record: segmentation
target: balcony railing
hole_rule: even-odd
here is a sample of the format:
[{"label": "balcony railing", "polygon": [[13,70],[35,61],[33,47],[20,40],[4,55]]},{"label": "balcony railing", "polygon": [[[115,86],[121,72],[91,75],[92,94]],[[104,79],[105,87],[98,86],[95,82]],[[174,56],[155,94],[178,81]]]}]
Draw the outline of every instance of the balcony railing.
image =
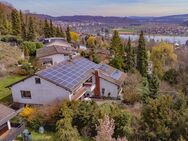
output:
[{"label": "balcony railing", "polygon": [[82,85],[88,87],[92,86],[92,82],[86,82]]},{"label": "balcony railing", "polygon": [[24,122],[23,124],[11,124],[12,126],[12,128],[6,132],[2,135],[1,134],[0,141],[12,141],[13,140],[24,131],[25,127],[25,126]]},{"label": "balcony railing", "polygon": [[89,92],[91,92],[95,89],[96,85],[91,82],[87,82],[82,85],[85,87],[86,87],[86,91]]},{"label": "balcony railing", "polygon": [[83,87],[81,88],[77,91],[76,91],[72,97],[72,100],[77,100],[83,96],[86,91],[86,87]]}]

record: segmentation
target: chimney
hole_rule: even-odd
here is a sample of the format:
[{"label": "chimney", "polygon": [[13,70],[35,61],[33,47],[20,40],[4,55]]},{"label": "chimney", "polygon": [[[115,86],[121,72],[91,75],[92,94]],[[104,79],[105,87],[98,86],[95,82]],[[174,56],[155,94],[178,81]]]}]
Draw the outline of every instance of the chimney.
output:
[{"label": "chimney", "polygon": [[95,77],[96,87],[94,91],[96,97],[100,97],[100,83],[99,70],[95,70]]}]

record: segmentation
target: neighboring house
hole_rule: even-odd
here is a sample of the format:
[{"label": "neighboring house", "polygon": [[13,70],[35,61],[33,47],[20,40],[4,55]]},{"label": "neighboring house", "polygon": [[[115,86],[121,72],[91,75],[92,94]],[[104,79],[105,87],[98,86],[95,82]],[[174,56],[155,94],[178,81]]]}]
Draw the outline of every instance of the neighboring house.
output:
[{"label": "neighboring house", "polygon": [[67,42],[64,38],[52,37],[54,38],[45,38],[43,41],[43,42],[45,45],[46,46],[59,46],[70,47],[72,46],[68,43]]},{"label": "neighboring house", "polygon": [[55,45],[51,45],[53,46],[48,46],[41,48],[37,50],[36,56],[42,64],[42,65],[49,66],[57,64],[61,62],[66,61],[77,56],[79,55],[75,49],[71,47],[67,47]]},{"label": "neighboring house", "polygon": [[107,65],[99,64],[99,65],[85,58],[81,57],[77,57],[72,59],[58,64],[44,70],[38,72],[34,75],[26,78],[11,85],[12,96],[14,102],[25,104],[45,104],[50,103],[54,101],[61,100],[67,100],[71,101],[74,100],[83,99],[87,97],[101,97],[103,96],[117,98],[120,96],[122,88],[123,83],[126,78],[126,74],[118,70]]},{"label": "neighboring house", "polygon": [[25,127],[25,125],[23,124],[19,124],[13,123],[12,124],[10,120],[14,118],[20,111],[21,110],[17,111],[16,111],[12,109],[1,104],[0,105],[0,141],[11,141],[15,139],[16,137],[22,133]]},{"label": "neighboring house", "polygon": [[73,48],[70,44],[66,42],[64,38],[59,38],[53,37],[55,38],[45,38],[43,42],[44,42],[45,46],[45,47],[42,48],[37,50],[36,52],[36,56],[42,64],[43,65],[48,67],[49,66],[54,65],[59,63],[70,59],[75,57],[79,55],[77,49]]}]

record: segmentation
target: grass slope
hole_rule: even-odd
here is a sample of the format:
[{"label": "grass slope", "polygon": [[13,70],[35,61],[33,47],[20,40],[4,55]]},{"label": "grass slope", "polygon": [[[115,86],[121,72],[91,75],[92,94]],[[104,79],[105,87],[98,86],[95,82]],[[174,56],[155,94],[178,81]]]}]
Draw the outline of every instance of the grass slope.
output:
[{"label": "grass slope", "polygon": [[2,64],[7,68],[9,68],[18,62],[18,60],[22,59],[21,58],[21,54],[22,56],[21,50],[17,47],[10,46],[10,45],[6,43],[0,42],[0,64]]},{"label": "grass slope", "polygon": [[7,86],[13,83],[22,79],[23,78],[25,77],[21,76],[14,76],[10,75],[8,76],[0,77],[0,102],[7,103],[5,102],[9,102],[10,98],[10,96],[11,92],[9,88],[4,88]]}]

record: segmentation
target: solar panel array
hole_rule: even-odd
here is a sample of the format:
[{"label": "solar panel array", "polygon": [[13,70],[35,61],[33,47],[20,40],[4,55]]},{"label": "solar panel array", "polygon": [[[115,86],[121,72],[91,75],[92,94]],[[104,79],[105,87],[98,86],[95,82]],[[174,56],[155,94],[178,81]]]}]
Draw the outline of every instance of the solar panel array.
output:
[{"label": "solar panel array", "polygon": [[104,71],[108,71],[109,67],[108,65],[104,64],[100,66],[100,69]]},{"label": "solar panel array", "polygon": [[116,70],[112,73],[111,77],[117,80],[119,79],[122,74],[122,72],[118,70]]},{"label": "solar panel array", "polygon": [[92,69],[93,68],[97,68],[97,64],[84,58],[78,58],[71,61],[72,62],[61,63],[55,66],[48,69],[42,71],[37,74],[42,77],[52,81],[53,82],[70,90],[74,90],[75,87],[79,85],[81,81],[87,77],[88,77],[87,75],[88,71]]}]

